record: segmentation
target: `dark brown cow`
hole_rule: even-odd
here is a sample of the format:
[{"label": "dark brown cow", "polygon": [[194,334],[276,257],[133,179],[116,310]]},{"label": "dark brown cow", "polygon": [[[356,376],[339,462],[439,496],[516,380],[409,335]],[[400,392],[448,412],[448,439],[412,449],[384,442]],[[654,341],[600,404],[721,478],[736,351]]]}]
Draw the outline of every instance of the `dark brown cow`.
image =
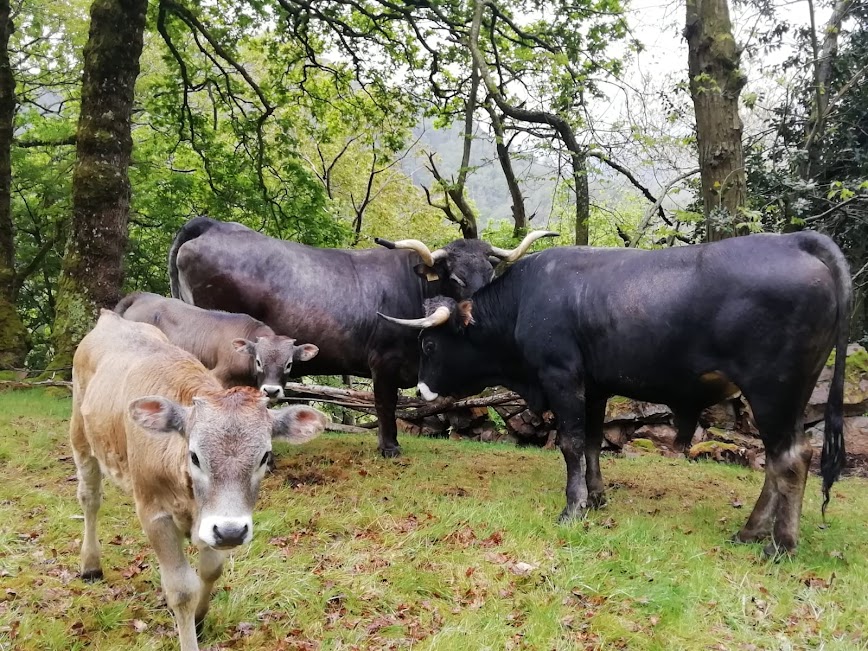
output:
[{"label": "dark brown cow", "polygon": [[169,255],[169,271],[173,296],[201,307],[249,314],[271,326],[277,332],[315,343],[321,352],[301,369],[293,369],[292,375],[330,375],[343,374],[372,377],[379,425],[379,450],[386,457],[399,455],[395,417],[398,388],[415,385],[419,357],[414,334],[377,319],[377,311],[408,318],[422,316],[424,299],[442,294],[462,300],[492,279],[492,260],[512,262],[524,255],[537,238],[556,234],[541,230],[529,234],[515,250],[503,250],[479,240],[459,240],[432,252],[420,241],[380,242],[397,250],[369,249],[356,250],[322,249],[271,238],[236,223],[227,223],[199,216],[183,226],[176,236]]}]

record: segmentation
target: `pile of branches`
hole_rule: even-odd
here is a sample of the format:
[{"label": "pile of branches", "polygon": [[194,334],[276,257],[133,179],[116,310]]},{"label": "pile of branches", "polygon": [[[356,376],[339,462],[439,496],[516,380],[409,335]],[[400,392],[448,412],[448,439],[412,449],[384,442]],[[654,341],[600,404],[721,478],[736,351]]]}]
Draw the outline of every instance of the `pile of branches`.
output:
[{"label": "pile of branches", "polygon": [[[443,398],[430,401],[398,395],[397,418],[410,422],[417,422],[429,417],[457,410],[505,406],[525,408],[525,404],[518,394],[507,390],[489,395],[463,399]],[[286,401],[311,401],[324,402],[370,414],[375,412],[375,401],[373,392],[352,389],[290,382],[285,385]]]}]

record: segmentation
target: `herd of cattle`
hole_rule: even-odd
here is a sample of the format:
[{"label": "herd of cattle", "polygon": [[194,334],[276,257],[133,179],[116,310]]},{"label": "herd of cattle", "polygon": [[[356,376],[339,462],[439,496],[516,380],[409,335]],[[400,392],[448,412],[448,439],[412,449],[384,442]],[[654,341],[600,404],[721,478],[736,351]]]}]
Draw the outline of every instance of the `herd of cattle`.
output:
[{"label": "herd of cattle", "polygon": [[[553,410],[567,470],[565,520],[606,503],[599,461],[606,401],[613,394],[670,405],[675,415],[679,446],[690,443],[701,410],[741,390],[749,402],[766,449],[766,480],[749,520],[734,538],[742,543],[770,538],[764,552],[774,555],[796,549],[803,493],[812,452],[801,418],[815,381],[833,348],[837,352],[826,417],[821,467],[825,500],[844,463],[843,385],[851,291],[847,264],[834,242],[819,234],[755,235],[715,243],[654,251],[560,247],[525,256],[534,241],[554,233],[535,230],[513,251],[478,241],[459,240],[433,252],[417,240],[377,241],[386,248],[361,250],[319,249],[268,237],[240,225],[197,217],[177,233],[168,258],[173,299],[140,292],[127,297],[112,311],[103,310],[95,328],[83,339],[74,357],[71,439],[85,519],[81,571],[86,580],[102,577],[96,525],[104,473],[134,495],[138,517],[158,557],[166,601],[174,614],[182,651],[198,650],[196,632],[207,611],[212,588],[228,551],[251,540],[253,503],[271,458],[272,437],[300,444],[320,434],[329,422],[324,414],[305,405],[272,411],[268,401],[282,397],[287,378],[311,374],[349,374],[374,378],[380,453],[389,457],[400,454],[395,423],[396,390],[416,384],[424,398],[469,395],[498,384],[521,393],[534,411]],[[201,549],[198,574],[187,562],[183,539],[188,538]]]}]

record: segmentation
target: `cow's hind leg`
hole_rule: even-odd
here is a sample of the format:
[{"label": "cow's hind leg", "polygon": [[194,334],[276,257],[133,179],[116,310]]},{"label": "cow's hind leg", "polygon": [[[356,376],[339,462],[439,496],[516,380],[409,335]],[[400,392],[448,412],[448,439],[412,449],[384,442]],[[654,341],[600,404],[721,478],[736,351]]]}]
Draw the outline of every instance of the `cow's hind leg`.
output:
[{"label": "cow's hind leg", "polygon": [[379,373],[374,373],[373,381],[376,412],[378,419],[378,448],[383,457],[392,458],[400,456],[401,450],[397,439],[396,412],[398,387],[395,382]]},{"label": "cow's hind leg", "polygon": [[694,408],[680,407],[673,407],[673,421],[676,431],[676,437],[674,443],[675,450],[686,454],[689,450],[697,427],[700,411]]},{"label": "cow's hind leg", "polygon": [[199,565],[199,577],[202,582],[201,591],[195,613],[196,634],[201,634],[205,617],[210,606],[211,594],[214,585],[221,575],[226,553],[206,546],[200,548],[199,553],[200,560]]},{"label": "cow's hind leg", "polygon": [[776,482],[778,498],[772,540],[764,549],[766,556],[776,556],[781,553],[788,553],[794,551],[798,542],[803,497],[813,451],[807,438],[802,431],[801,422],[798,430],[789,441],[789,445],[770,453],[767,449],[766,468]]},{"label": "cow's hind leg", "polygon": [[803,431],[802,410],[807,398],[805,390],[791,387],[779,387],[776,395],[769,397],[762,394],[758,397],[747,394],[766,449],[765,481],[759,498],[746,524],[736,535],[736,540],[745,542],[759,540],[772,534],[772,540],[763,551],[770,556],[794,551],[797,545],[803,496],[813,449]]},{"label": "cow's hind leg", "polygon": [[85,443],[82,418],[76,407],[71,420],[71,437],[74,461],[77,469],[78,483],[77,496],[84,514],[84,533],[81,550],[81,579],[91,581],[103,578],[100,547],[97,530],[98,514],[102,499],[101,486],[102,474],[98,461],[91,453],[90,446]]},{"label": "cow's hind leg", "polygon": [[75,460],[79,482],[77,493],[78,499],[84,513],[84,534],[81,553],[81,576],[83,580],[93,581],[103,578],[103,572],[101,566],[101,553],[97,530],[98,514],[102,502],[101,485],[102,474],[97,459],[92,456],[82,458],[75,454]]},{"label": "cow's hind leg", "polygon": [[606,397],[588,397],[586,404],[586,441],[585,445],[586,479],[589,505],[593,508],[599,508],[606,505],[605,489],[600,466],[600,456],[603,439],[603,431],[606,403]]},{"label": "cow's hind leg", "polygon": [[765,539],[771,534],[774,522],[774,516],[777,506],[777,491],[774,480],[770,476],[767,463],[765,479],[761,493],[746,523],[733,537],[733,542],[753,542]]}]

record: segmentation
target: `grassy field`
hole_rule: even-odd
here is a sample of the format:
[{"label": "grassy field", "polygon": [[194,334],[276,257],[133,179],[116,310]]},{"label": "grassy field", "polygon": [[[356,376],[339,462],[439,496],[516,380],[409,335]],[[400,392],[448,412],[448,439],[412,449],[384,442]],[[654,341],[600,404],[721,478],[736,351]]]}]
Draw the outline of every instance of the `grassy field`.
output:
[{"label": "grassy field", "polygon": [[[560,453],[501,446],[403,437],[404,457],[395,461],[378,458],[374,436],[327,435],[303,447],[277,446],[278,468],[263,484],[253,544],[233,557],[214,597],[202,641],[203,648],[252,650],[373,649],[467,650],[538,649],[868,649],[868,482],[849,478],[834,487],[828,528],[820,529],[820,488],[815,477],[809,481],[799,554],[775,564],[762,559],[760,545],[731,545],[726,539],[742,524],[759,491],[763,475],[747,469],[655,457],[607,458],[602,468],[609,487],[609,506],[570,526],[554,523],[563,504],[564,470]],[[130,499],[106,483],[100,531],[107,580],[89,585],[77,578],[81,521],[66,428],[70,401],[33,390],[0,394],[0,649],[39,651],[89,649],[175,649],[171,616],[161,601],[157,566],[136,520]]]}]

